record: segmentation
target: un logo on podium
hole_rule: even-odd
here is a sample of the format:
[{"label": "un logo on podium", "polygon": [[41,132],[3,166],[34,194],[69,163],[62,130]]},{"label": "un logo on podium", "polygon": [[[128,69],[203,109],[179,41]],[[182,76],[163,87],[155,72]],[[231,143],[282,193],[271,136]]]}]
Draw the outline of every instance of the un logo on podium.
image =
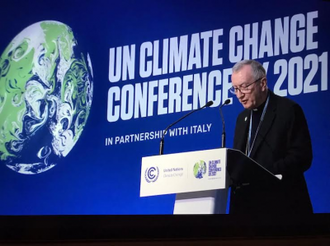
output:
[{"label": "un logo on podium", "polygon": [[145,174],[145,178],[148,183],[153,182],[154,182],[158,179],[159,175],[159,171],[158,167],[150,167],[146,169]]}]

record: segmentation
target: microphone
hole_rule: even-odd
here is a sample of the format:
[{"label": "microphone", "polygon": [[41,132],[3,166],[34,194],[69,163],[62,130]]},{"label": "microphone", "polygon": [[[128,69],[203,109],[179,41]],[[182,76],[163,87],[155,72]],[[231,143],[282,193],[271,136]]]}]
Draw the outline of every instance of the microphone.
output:
[{"label": "microphone", "polygon": [[180,118],[176,121],[168,126],[164,131],[162,135],[162,137],[160,143],[160,150],[159,154],[161,155],[163,154],[164,146],[164,138],[169,128],[171,128],[171,127],[179,122],[190,115],[195,112],[203,109],[207,107],[210,107],[213,103],[213,101],[208,101],[210,102],[207,102],[204,106],[197,109],[191,111],[187,114]]},{"label": "microphone", "polygon": [[222,142],[221,147],[224,148],[225,148],[226,142],[225,144],[226,140],[225,124],[224,117],[222,111],[222,107],[230,103],[232,101],[229,99],[227,99],[219,108],[220,113],[222,121]]}]

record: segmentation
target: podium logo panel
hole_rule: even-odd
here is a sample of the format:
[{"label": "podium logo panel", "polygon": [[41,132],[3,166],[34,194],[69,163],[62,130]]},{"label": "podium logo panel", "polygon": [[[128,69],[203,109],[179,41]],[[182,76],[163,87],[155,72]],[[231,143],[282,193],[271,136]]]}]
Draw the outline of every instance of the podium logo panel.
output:
[{"label": "podium logo panel", "polygon": [[226,160],[226,149],[212,149],[214,150],[196,151],[164,155],[151,156],[142,158],[141,174],[140,193],[141,197],[157,195],[171,194],[180,193],[201,191],[222,189],[226,188],[226,172],[224,172]]}]

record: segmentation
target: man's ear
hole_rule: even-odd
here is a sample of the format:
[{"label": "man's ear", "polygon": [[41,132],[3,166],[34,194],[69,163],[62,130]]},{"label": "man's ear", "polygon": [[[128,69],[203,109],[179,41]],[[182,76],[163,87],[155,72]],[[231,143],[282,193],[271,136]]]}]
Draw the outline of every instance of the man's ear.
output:
[{"label": "man's ear", "polygon": [[261,80],[260,84],[261,83],[262,92],[263,90],[264,92],[267,88],[267,78],[265,77]]}]

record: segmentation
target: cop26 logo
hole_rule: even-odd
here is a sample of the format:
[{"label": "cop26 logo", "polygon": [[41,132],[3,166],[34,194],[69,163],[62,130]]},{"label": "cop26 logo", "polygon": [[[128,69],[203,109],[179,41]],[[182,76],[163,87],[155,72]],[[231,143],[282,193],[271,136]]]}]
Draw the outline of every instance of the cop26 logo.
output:
[{"label": "cop26 logo", "polygon": [[158,179],[159,175],[159,171],[158,167],[150,167],[145,170],[145,178],[148,183],[153,182],[154,182]]},{"label": "cop26 logo", "polygon": [[205,174],[206,174],[207,168],[205,161],[201,160],[198,162],[196,162],[193,168],[193,172],[195,177],[199,179],[202,179]]}]

